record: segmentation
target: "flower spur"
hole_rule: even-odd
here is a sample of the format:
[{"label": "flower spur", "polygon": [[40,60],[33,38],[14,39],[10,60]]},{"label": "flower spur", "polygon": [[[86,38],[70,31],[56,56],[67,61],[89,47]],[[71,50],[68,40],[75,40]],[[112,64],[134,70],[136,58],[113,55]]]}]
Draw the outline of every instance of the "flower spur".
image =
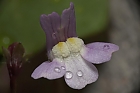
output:
[{"label": "flower spur", "polygon": [[119,48],[117,45],[109,43],[96,42],[85,45],[82,39],[78,38],[76,34],[76,27],[75,14],[74,7],[73,3],[70,3],[70,8],[66,9],[63,11],[61,16],[60,16],[55,12],[52,13],[48,15],[43,14],[40,18],[40,23],[42,27],[46,34],[47,44],[47,54],[50,61],[46,61],[44,62],[39,66],[35,69],[31,76],[35,79],[37,79],[43,77],[51,80],[54,79],[60,78],[64,76],[67,85],[74,89],[81,89],[85,87],[86,85],[96,81],[98,78],[98,71],[94,65],[91,63],[98,64],[99,64],[110,60],[113,52],[117,51]]}]

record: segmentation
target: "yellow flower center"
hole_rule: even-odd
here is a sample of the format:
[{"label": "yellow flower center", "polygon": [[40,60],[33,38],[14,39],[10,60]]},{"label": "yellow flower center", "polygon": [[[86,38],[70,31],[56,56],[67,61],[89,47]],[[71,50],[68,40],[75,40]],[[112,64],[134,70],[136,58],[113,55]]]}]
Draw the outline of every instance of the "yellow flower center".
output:
[{"label": "yellow flower center", "polygon": [[52,51],[55,57],[64,57],[62,58],[70,56],[70,54],[74,53],[78,53],[81,49],[84,44],[83,40],[79,38],[75,37],[71,38],[68,38],[66,42],[60,42],[53,47]]}]

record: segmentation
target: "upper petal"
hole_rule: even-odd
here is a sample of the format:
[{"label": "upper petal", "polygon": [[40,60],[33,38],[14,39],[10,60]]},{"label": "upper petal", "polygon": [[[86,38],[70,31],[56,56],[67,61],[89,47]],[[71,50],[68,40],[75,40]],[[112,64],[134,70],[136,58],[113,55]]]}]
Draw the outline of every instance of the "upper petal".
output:
[{"label": "upper petal", "polygon": [[95,66],[90,63],[85,61],[80,55],[76,56],[72,56],[68,58],[65,59],[66,70],[65,79],[65,80],[67,84],[68,85],[72,88],[77,89],[81,89],[85,87],[86,85],[96,81],[98,77],[98,72]]},{"label": "upper petal", "polygon": [[48,15],[48,16],[44,14],[43,13],[40,17],[40,23],[42,28],[46,34],[47,43],[46,41],[47,45],[47,51],[49,52],[52,48],[52,47],[58,43],[59,42],[58,31],[60,27],[60,22],[61,18],[60,17],[57,13],[53,12],[53,13]]},{"label": "upper petal", "polygon": [[74,5],[71,1],[70,6],[70,8],[64,10],[61,16],[61,26],[63,29],[65,33],[66,36],[67,34],[67,37],[77,37],[76,32],[76,23],[75,14]]},{"label": "upper petal", "polygon": [[35,79],[37,79],[43,77],[49,79],[56,79],[62,77],[65,73],[65,69],[62,68],[66,68],[65,67],[63,62],[59,62],[61,61],[57,59],[54,59],[53,62],[47,62],[49,61],[44,62],[39,66],[35,69],[31,76]]},{"label": "upper petal", "polygon": [[96,64],[102,63],[110,60],[113,52],[117,51],[118,49],[119,51],[119,47],[117,45],[109,43],[105,43],[97,42],[95,43],[87,44],[86,47],[83,47],[80,52],[81,52],[82,57],[88,61]]}]

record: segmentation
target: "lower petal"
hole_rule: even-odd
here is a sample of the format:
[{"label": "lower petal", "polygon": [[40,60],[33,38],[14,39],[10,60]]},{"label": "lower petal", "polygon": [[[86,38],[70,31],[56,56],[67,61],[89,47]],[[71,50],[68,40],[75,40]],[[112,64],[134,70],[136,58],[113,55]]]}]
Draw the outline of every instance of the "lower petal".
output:
[{"label": "lower petal", "polygon": [[37,79],[43,77],[49,79],[54,79],[61,78],[65,73],[65,69],[62,68],[65,68],[63,61],[62,63],[59,59],[55,59],[51,62],[47,62],[49,61],[44,62],[39,66],[35,69],[31,76],[32,77],[35,79]]},{"label": "lower petal", "polygon": [[117,51],[119,48],[117,45],[109,43],[103,43],[95,42],[97,43],[92,43],[85,46],[84,45],[80,52],[83,58],[88,61],[92,63],[99,64],[110,60],[113,52]]},{"label": "lower petal", "polygon": [[85,61],[80,55],[76,56],[72,56],[66,59],[63,60],[65,60],[66,70],[65,76],[65,80],[68,86],[70,86],[72,88],[77,89],[81,89],[85,87],[86,85],[96,81],[98,78],[98,72],[95,66],[90,63]]}]

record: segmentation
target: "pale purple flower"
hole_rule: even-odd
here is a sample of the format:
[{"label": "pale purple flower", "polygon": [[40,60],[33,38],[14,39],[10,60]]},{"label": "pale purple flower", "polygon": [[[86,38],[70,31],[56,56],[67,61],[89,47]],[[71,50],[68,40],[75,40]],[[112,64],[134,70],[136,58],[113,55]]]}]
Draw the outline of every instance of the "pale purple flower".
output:
[{"label": "pale purple flower", "polygon": [[118,50],[119,48],[117,45],[109,43],[104,43],[98,42],[92,43],[85,45],[82,39],[78,38],[76,34],[76,25],[74,7],[73,3],[70,3],[70,8],[64,10],[61,16],[60,16],[55,12],[51,13],[53,14],[45,15],[46,14],[41,15],[40,20],[41,25],[46,34],[47,44],[47,54],[50,61],[46,61],[36,68],[32,74],[32,78],[37,79],[43,77],[51,80],[54,79],[60,78],[64,76],[66,82],[69,87],[76,89],[81,89],[85,87],[86,85],[96,81],[98,78],[98,71],[94,65],[91,63],[98,64],[99,64],[110,60],[111,58],[112,53]]}]

